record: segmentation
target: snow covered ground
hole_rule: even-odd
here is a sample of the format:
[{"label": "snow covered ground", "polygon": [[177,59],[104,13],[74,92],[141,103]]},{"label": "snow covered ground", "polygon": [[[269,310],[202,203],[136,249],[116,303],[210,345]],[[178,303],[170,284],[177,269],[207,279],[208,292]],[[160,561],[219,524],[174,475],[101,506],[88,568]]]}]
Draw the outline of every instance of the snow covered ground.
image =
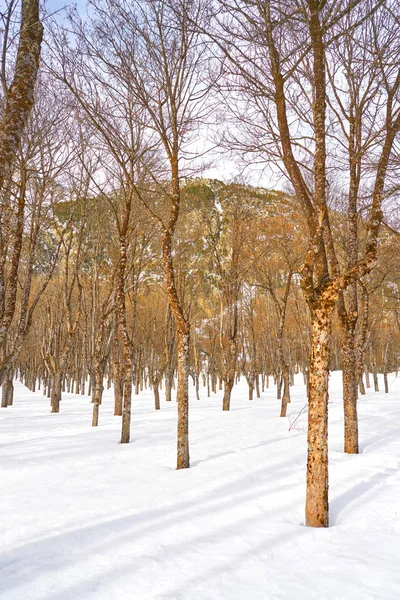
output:
[{"label": "snow covered ground", "polygon": [[342,415],[339,372],[331,375],[330,434],[330,529],[318,530],[304,527],[306,435],[306,414],[300,415],[295,429],[289,430],[289,424],[305,404],[305,390],[299,377],[293,390],[293,400],[286,419],[279,419],[279,405],[273,388],[249,403],[244,380],[234,391],[231,412],[221,412],[221,392],[208,400],[203,387],[201,401],[191,401],[191,469],[175,471],[176,404],[162,402],[161,411],[154,412],[152,394],[148,391],[133,399],[131,444],[119,445],[120,419],[112,415],[112,391],[106,392],[98,428],[91,428],[91,407],[87,397],[64,394],[60,415],[49,414],[49,400],[17,383],[14,406],[0,411],[0,600],[256,600],[363,599],[399,600],[400,589],[400,377],[389,376],[390,394],[368,392],[359,402],[361,455],[349,456],[342,454]]}]

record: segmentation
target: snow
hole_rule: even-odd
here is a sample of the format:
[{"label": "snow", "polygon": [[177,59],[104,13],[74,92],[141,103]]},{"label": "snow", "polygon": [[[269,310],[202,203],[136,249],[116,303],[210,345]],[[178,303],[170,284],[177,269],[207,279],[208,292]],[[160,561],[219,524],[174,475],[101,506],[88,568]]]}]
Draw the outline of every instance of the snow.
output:
[{"label": "snow", "polygon": [[390,394],[370,390],[359,400],[361,454],[353,457],[342,453],[343,433],[340,372],[331,375],[330,432],[330,529],[304,528],[306,436],[306,413],[300,415],[293,430],[289,426],[305,404],[305,390],[298,376],[286,419],[278,418],[280,407],[272,387],[250,403],[244,378],[234,390],[230,413],[221,412],[222,392],[207,400],[205,388],[201,388],[201,401],[191,400],[190,414],[191,469],[175,471],[176,404],[162,401],[161,410],[155,412],[151,391],[133,397],[131,444],[119,445],[120,418],[113,416],[112,392],[107,390],[100,412],[100,427],[91,428],[91,406],[87,397],[64,393],[60,414],[49,413],[49,400],[16,382],[15,406],[0,410],[0,600],[250,600],[369,599],[398,600],[400,596],[400,377],[389,376]]}]

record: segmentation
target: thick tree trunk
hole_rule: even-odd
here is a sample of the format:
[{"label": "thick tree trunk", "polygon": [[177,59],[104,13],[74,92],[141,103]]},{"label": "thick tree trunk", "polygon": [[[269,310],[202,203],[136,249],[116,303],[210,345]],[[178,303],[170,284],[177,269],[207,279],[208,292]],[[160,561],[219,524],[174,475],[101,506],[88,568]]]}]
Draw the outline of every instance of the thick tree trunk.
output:
[{"label": "thick tree trunk", "polygon": [[329,356],[329,347],[331,334],[333,305],[313,308],[311,312],[311,350],[309,372],[308,399],[308,446],[307,469],[306,514],[306,525],[314,527],[329,527],[328,480],[328,396]]}]

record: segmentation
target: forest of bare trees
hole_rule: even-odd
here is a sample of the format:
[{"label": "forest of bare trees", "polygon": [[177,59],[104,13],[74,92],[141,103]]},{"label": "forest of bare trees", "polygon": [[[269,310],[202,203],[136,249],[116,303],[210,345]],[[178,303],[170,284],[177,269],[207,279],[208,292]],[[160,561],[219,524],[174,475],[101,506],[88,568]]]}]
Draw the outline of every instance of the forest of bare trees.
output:
[{"label": "forest of bare trees", "polygon": [[[94,0],[85,9],[67,8],[52,13],[51,2],[7,0],[1,12],[0,197],[0,378],[3,410],[13,404],[13,381],[18,376],[30,390],[42,390],[53,413],[63,412],[63,391],[92,395],[93,426],[99,426],[104,386],[114,387],[114,414],[121,417],[121,443],[130,442],[138,426],[131,418],[131,404],[144,387],[154,390],[154,410],[160,410],[160,396],[177,402],[177,469],[189,468],[189,388],[193,385],[198,402],[223,388],[222,411],[230,411],[232,389],[241,378],[247,381],[250,401],[273,383],[277,391],[276,417],[286,417],[294,375],[302,372],[308,396],[308,433],[306,525],[328,527],[328,384],[330,370],[343,371],[344,453],[359,453],[357,401],[369,386],[378,386],[377,373],[387,374],[399,368],[400,316],[399,220],[400,110],[400,6],[393,0]],[[236,177],[225,177],[220,166],[225,156],[235,166]]]}]

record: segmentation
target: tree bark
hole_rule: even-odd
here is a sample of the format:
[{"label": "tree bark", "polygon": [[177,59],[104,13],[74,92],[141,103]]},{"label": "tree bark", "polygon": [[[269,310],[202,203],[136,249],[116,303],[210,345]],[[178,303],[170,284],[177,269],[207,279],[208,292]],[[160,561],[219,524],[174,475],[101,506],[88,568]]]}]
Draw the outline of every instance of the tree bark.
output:
[{"label": "tree bark", "polygon": [[95,383],[93,397],[93,409],[92,426],[98,426],[99,418],[99,407],[102,401],[102,396],[104,388],[103,380],[104,378],[104,367],[98,365],[95,369]]},{"label": "tree bark", "polygon": [[343,328],[342,343],[343,400],[344,404],[344,452],[352,454],[358,454],[358,427],[357,404],[357,389],[356,368],[355,343],[354,337],[356,332],[351,328]]},{"label": "tree bark", "polygon": [[11,168],[19,147],[23,132],[34,102],[34,91],[38,73],[41,47],[43,32],[43,27],[39,19],[39,0],[22,0],[21,7],[21,13],[20,36],[15,67],[14,77],[6,96],[6,106],[0,124],[0,191],[3,187],[5,179]]},{"label": "tree bark", "polygon": [[128,443],[130,440],[131,409],[132,385],[132,366],[130,361],[126,366],[124,381],[124,390],[123,407],[122,420],[121,439],[121,443]]},{"label": "tree bark", "polygon": [[156,382],[153,382],[153,389],[155,404],[155,410],[160,410],[160,402],[159,385],[158,381],[154,381]]},{"label": "tree bark", "polygon": [[51,400],[51,413],[59,413],[61,396],[62,376],[62,372],[55,372],[55,373],[52,379]]},{"label": "tree bark", "polygon": [[288,365],[287,367],[286,362],[283,367],[282,377],[283,383],[283,392],[281,406],[281,410],[280,417],[286,417],[287,409],[287,404],[290,403],[290,375]]},{"label": "tree bark", "polygon": [[373,372],[374,390],[375,392],[379,392],[378,374],[377,370],[377,366],[374,360],[373,367]]},{"label": "tree bark", "polygon": [[178,423],[177,428],[178,432],[177,439],[177,469],[187,468],[190,466],[189,445],[189,433],[188,429],[189,423],[189,402],[188,387],[189,365],[189,351],[190,335],[189,330],[185,333],[178,331],[178,384],[177,391],[178,413]]},{"label": "tree bark", "polygon": [[234,384],[235,377],[235,373],[237,354],[237,350],[236,333],[229,341],[229,349],[225,353],[225,361],[224,386],[223,407],[223,411],[229,411],[230,409],[231,395]]},{"label": "tree bark", "polygon": [[332,325],[333,305],[326,306],[322,305],[311,309],[311,351],[309,373],[308,398],[308,443],[307,466],[306,519],[306,525],[314,527],[329,527],[328,480],[328,399],[329,347]]},{"label": "tree bark", "polygon": [[8,389],[9,385],[8,383],[8,379],[4,379],[3,381],[2,388],[2,393],[1,408],[7,408],[8,404]]},{"label": "tree bark", "polygon": [[120,368],[119,362],[116,360],[114,361],[113,370],[114,394],[114,416],[122,416],[123,396],[123,381],[121,377]]}]

